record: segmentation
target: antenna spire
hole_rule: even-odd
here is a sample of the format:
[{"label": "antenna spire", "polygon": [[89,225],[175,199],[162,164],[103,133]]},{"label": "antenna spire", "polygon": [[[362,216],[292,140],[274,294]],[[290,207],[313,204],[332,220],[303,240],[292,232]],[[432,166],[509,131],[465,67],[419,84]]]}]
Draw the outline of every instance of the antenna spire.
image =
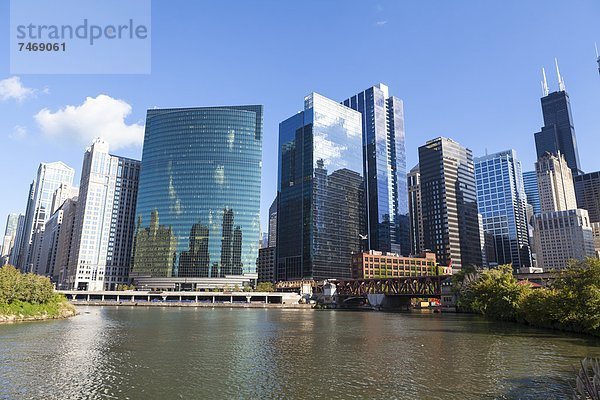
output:
[{"label": "antenna spire", "polygon": [[558,79],[559,87],[559,91],[565,91],[565,84],[563,79],[561,76],[559,68],[557,59],[555,57],[555,62],[557,75]]},{"label": "antenna spire", "polygon": [[549,92],[546,76],[545,70],[546,69],[542,68],[543,79],[541,83],[542,87],[542,89],[543,97],[548,96]]}]

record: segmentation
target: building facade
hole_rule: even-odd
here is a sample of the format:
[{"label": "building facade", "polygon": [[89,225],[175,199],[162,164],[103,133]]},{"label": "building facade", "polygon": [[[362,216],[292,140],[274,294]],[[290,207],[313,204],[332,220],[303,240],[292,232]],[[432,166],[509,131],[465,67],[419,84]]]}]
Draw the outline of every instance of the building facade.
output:
[{"label": "building facade", "polygon": [[559,270],[567,267],[570,260],[581,260],[587,257],[595,257],[595,250],[593,233],[587,211],[580,209],[573,209],[564,211],[545,212],[535,216],[534,238],[537,260],[537,266],[545,271]]},{"label": "building facade", "polygon": [[541,212],[562,211],[567,210],[576,209],[577,205],[573,181],[573,176],[562,153],[556,155],[548,153],[544,153],[535,164],[538,184],[538,189],[540,198]]},{"label": "building facade", "polygon": [[368,249],[409,255],[410,251],[407,183],[406,176],[406,164],[404,118],[403,101],[389,94],[388,86],[379,83],[343,101],[344,105],[360,112],[362,116],[362,124],[364,167],[363,174],[366,178],[366,215],[368,231]]},{"label": "building facade", "polygon": [[423,225],[421,199],[419,166],[418,164],[407,174],[408,190],[409,220],[409,234],[411,246],[411,254],[418,254],[424,252],[426,249],[424,244]]},{"label": "building facade", "polygon": [[117,159],[117,167],[114,196],[112,203],[112,210],[110,234],[108,245],[107,258],[105,274],[105,289],[114,290],[119,284],[128,284],[130,280],[129,276],[130,272],[135,226],[135,217],[141,161],[117,156],[111,156]]},{"label": "building facade", "polygon": [[524,171],[523,174],[523,178],[524,188],[528,204],[532,205],[532,214],[537,214],[541,213],[541,206],[539,192],[538,190],[537,173],[536,171]]},{"label": "building facade", "polygon": [[25,215],[19,214],[17,226],[14,236],[12,240],[13,242],[10,253],[8,259],[8,263],[14,266],[16,266],[18,262],[19,252],[23,239],[24,235],[25,223]]},{"label": "building facade", "polygon": [[23,219],[24,215],[12,213],[7,216],[7,219],[4,235],[1,243],[0,262],[0,266],[9,263],[10,259],[18,232],[19,225],[19,221]]},{"label": "building facade", "polygon": [[38,232],[38,237],[35,242],[40,242],[45,222],[49,219],[51,215],[53,195],[57,188],[62,184],[72,185],[75,172],[74,169],[61,162],[54,162],[52,163],[41,163],[38,169],[36,179],[30,187],[27,208],[25,216],[25,224],[23,236],[18,257],[18,267],[23,271],[28,272],[33,269],[35,258],[33,254],[39,247],[32,247],[34,233]]},{"label": "building facade", "polygon": [[257,265],[258,283],[265,282],[269,282],[276,283],[275,275],[276,253],[276,247],[266,247],[260,249],[257,261]]},{"label": "building facade", "polygon": [[61,289],[71,289],[67,282],[70,260],[78,255],[75,253],[76,246],[74,242],[75,224],[76,224],[78,197],[65,200],[59,209],[62,213],[62,220],[56,241],[56,245],[54,263],[52,273],[52,279],[57,283],[57,287]]},{"label": "building facade", "polygon": [[[511,264],[515,270],[531,267],[531,257],[526,210],[527,203],[522,174],[521,165],[514,150],[509,150],[474,159],[478,209],[482,217],[483,232],[490,234],[493,241],[493,252],[489,250],[491,246],[486,246],[485,253],[489,263],[498,265]],[[494,263],[490,259],[489,255],[493,256]]]},{"label": "building facade", "polygon": [[548,152],[552,154],[563,154],[568,166],[572,170],[573,176],[582,173],[581,169],[569,96],[566,91],[557,65],[557,72],[559,80],[559,91],[548,93],[547,85],[544,73],[544,95],[541,99],[542,110],[544,125],[540,131],[534,134],[537,154],[538,159]]},{"label": "building facade", "polygon": [[109,243],[111,236],[111,223],[113,211],[113,202],[115,195],[115,188],[118,165],[118,158],[110,156],[108,143],[97,138],[85,152],[84,156],[74,231],[73,236],[73,251],[72,256],[69,260],[68,274],[66,284],[71,289],[96,291],[104,289],[106,267]]},{"label": "building facade", "polygon": [[269,209],[268,232],[268,238],[267,243],[268,247],[276,247],[277,243],[277,228],[278,196],[276,196],[274,200]]},{"label": "building facade", "polygon": [[426,252],[417,256],[407,257],[392,253],[388,253],[370,250],[372,251],[354,254],[352,257],[352,279],[368,279],[381,278],[402,277],[433,276],[451,274],[451,268],[438,266],[434,252]]},{"label": "building facade", "polygon": [[189,282],[203,278],[222,278],[247,274],[255,274],[260,235],[259,212],[260,202],[263,112],[263,106],[252,105],[148,110],[136,210],[136,226],[133,256],[132,274],[134,281],[142,278],[151,285],[151,280],[160,278],[162,284],[184,277]]},{"label": "building facade", "polygon": [[279,147],[278,188],[279,203],[277,219],[277,253],[276,280],[349,278],[351,274],[351,254],[361,251],[361,236],[366,238],[365,203],[365,185],[363,173],[362,136],[361,113],[318,94],[314,93],[306,97],[303,111],[279,124]]},{"label": "building facade", "polygon": [[419,148],[419,164],[424,247],[436,253],[438,264],[445,266],[451,266],[455,272],[467,265],[482,266],[482,246],[480,236],[473,156],[471,151],[450,139],[441,137],[429,141]]},{"label": "building facade", "polygon": [[592,223],[600,222],[600,172],[593,172],[580,175],[574,177],[575,193],[578,208],[584,209],[588,211],[589,217]]}]

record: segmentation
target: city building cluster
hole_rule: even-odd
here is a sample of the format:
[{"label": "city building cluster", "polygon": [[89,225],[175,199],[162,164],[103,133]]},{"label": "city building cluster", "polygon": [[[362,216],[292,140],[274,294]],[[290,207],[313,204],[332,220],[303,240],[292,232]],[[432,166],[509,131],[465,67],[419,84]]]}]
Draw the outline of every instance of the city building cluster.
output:
[{"label": "city building cluster", "polygon": [[277,195],[268,211],[268,233],[260,233],[260,200],[263,127],[263,107],[259,105],[158,109],[148,109],[141,162],[109,153],[109,144],[99,137],[84,153],[79,186],[74,185],[75,170],[61,162],[41,163],[29,190],[24,214],[9,214],[2,243],[1,264],[11,263],[21,270],[50,277],[59,289],[114,290],[123,285],[166,290],[197,290],[250,285],[259,282],[353,279],[451,274],[468,265],[487,268],[510,263],[517,274],[564,269],[572,258],[600,257],[600,172],[583,173],[579,158],[569,96],[557,65],[558,90],[551,93],[543,70],[542,99],[543,128],[534,134],[537,159],[535,168],[524,172],[515,150],[507,149],[475,158],[471,150],[447,137],[432,138],[418,148],[418,164],[407,171],[403,100],[391,95],[387,86],[381,83],[338,102],[314,92],[304,99],[304,110],[279,123]]}]

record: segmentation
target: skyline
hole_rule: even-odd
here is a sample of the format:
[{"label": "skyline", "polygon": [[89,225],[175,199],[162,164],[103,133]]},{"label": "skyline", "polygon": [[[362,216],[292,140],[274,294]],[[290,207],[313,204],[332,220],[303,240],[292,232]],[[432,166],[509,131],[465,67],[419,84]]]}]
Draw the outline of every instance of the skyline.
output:
[{"label": "skyline", "polygon": [[[574,4],[565,9],[560,2],[481,6],[473,2],[438,6],[435,13],[420,5],[383,2],[376,4],[349,3],[343,11],[332,4],[319,4],[319,13],[311,14],[312,8],[271,2],[238,5],[236,13],[227,9],[228,21],[212,21],[227,8],[227,4],[199,4],[170,7],[156,2],[153,6],[153,72],[149,75],[68,75],[21,75],[21,84],[36,91],[21,91],[22,101],[0,95],[3,118],[0,122],[0,140],[4,151],[1,166],[10,172],[4,182],[13,191],[0,205],[0,229],[4,229],[5,217],[10,212],[23,213],[28,187],[40,162],[63,161],[76,170],[75,182],[79,181],[84,150],[93,139],[77,132],[61,137],[52,126],[69,126],[69,113],[56,114],[64,106],[81,106],[87,97],[94,99],[78,110],[82,116],[91,109],[113,110],[116,119],[125,123],[117,130],[140,136],[147,108],[251,104],[265,105],[265,134],[261,202],[261,227],[266,232],[269,207],[275,196],[277,177],[277,129],[279,123],[302,108],[299,100],[313,91],[339,101],[380,82],[389,86],[391,94],[405,101],[407,171],[417,163],[417,148],[434,137],[447,136],[472,150],[475,157],[515,148],[526,172],[534,169],[535,149],[533,134],[543,126],[540,102],[541,67],[546,68],[551,92],[559,89],[553,66],[557,56],[571,101],[582,166],[585,173],[600,170],[594,147],[600,124],[600,80],[595,60],[594,41],[599,41],[600,33],[593,16],[600,14],[600,5],[590,1]],[[307,69],[300,60],[306,59],[289,51],[292,43],[310,43],[311,55],[319,60],[319,68]],[[141,141],[131,140],[134,145],[114,150],[113,154],[141,159]],[[6,43],[1,43],[0,81],[10,78]],[[356,23],[364,26],[361,37],[330,35]],[[361,62],[370,49],[374,55],[386,51],[386,63]],[[283,16],[294,13],[307,24],[298,28],[286,25]],[[177,21],[198,16],[198,26],[186,26],[186,37]],[[560,17],[564,30],[542,30],[543,26]],[[220,35],[219,41],[196,43],[194,37],[205,37],[207,33]],[[252,14],[251,31],[246,33],[239,22]],[[239,42],[242,34],[261,51]],[[212,58],[208,60],[192,51],[196,46]],[[1,4],[2,15],[7,18],[9,4]],[[395,45],[399,54],[387,52],[389,45]],[[422,21],[426,19],[428,32],[422,32]],[[486,140],[479,139],[486,132]]]}]

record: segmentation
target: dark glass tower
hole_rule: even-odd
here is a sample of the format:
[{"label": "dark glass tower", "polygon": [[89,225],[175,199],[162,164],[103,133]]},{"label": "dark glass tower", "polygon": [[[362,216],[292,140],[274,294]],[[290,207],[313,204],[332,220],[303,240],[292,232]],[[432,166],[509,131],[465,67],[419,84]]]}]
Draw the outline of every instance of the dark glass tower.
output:
[{"label": "dark glass tower", "polygon": [[534,134],[538,159],[548,152],[552,154],[563,153],[569,167],[575,176],[582,173],[580,166],[579,158],[572,114],[571,109],[569,96],[566,91],[564,83],[559,72],[557,62],[556,66],[559,83],[559,91],[548,93],[548,89],[545,72],[542,84],[544,95],[541,100],[544,125],[541,131]]},{"label": "dark glass tower", "polygon": [[344,105],[362,113],[363,152],[364,162],[364,176],[367,177],[366,186],[367,210],[366,214],[369,237],[368,243],[369,249],[409,255],[411,251],[409,237],[408,198],[406,170],[405,142],[403,101],[388,94],[388,87],[381,83],[343,101]]},{"label": "dark glass tower", "polygon": [[351,253],[361,251],[361,237],[366,231],[364,220],[364,182],[363,175],[361,113],[315,93],[305,98],[305,110],[279,124],[279,148],[277,234],[276,280],[351,278]]},{"label": "dark glass tower", "polygon": [[590,222],[595,223],[600,222],[600,171],[576,176],[574,178],[574,184],[577,204],[578,208],[584,209],[588,211]]},{"label": "dark glass tower", "polygon": [[137,204],[137,226],[132,271],[133,276],[172,277],[221,277],[255,272],[258,253],[263,110],[262,106],[235,106],[148,110]]},{"label": "dark glass tower", "polygon": [[436,253],[439,264],[450,266],[456,271],[469,264],[482,266],[482,251],[477,204],[473,158],[471,150],[465,148],[450,139],[442,137],[429,141],[419,149],[420,192],[421,192],[424,246]]}]

